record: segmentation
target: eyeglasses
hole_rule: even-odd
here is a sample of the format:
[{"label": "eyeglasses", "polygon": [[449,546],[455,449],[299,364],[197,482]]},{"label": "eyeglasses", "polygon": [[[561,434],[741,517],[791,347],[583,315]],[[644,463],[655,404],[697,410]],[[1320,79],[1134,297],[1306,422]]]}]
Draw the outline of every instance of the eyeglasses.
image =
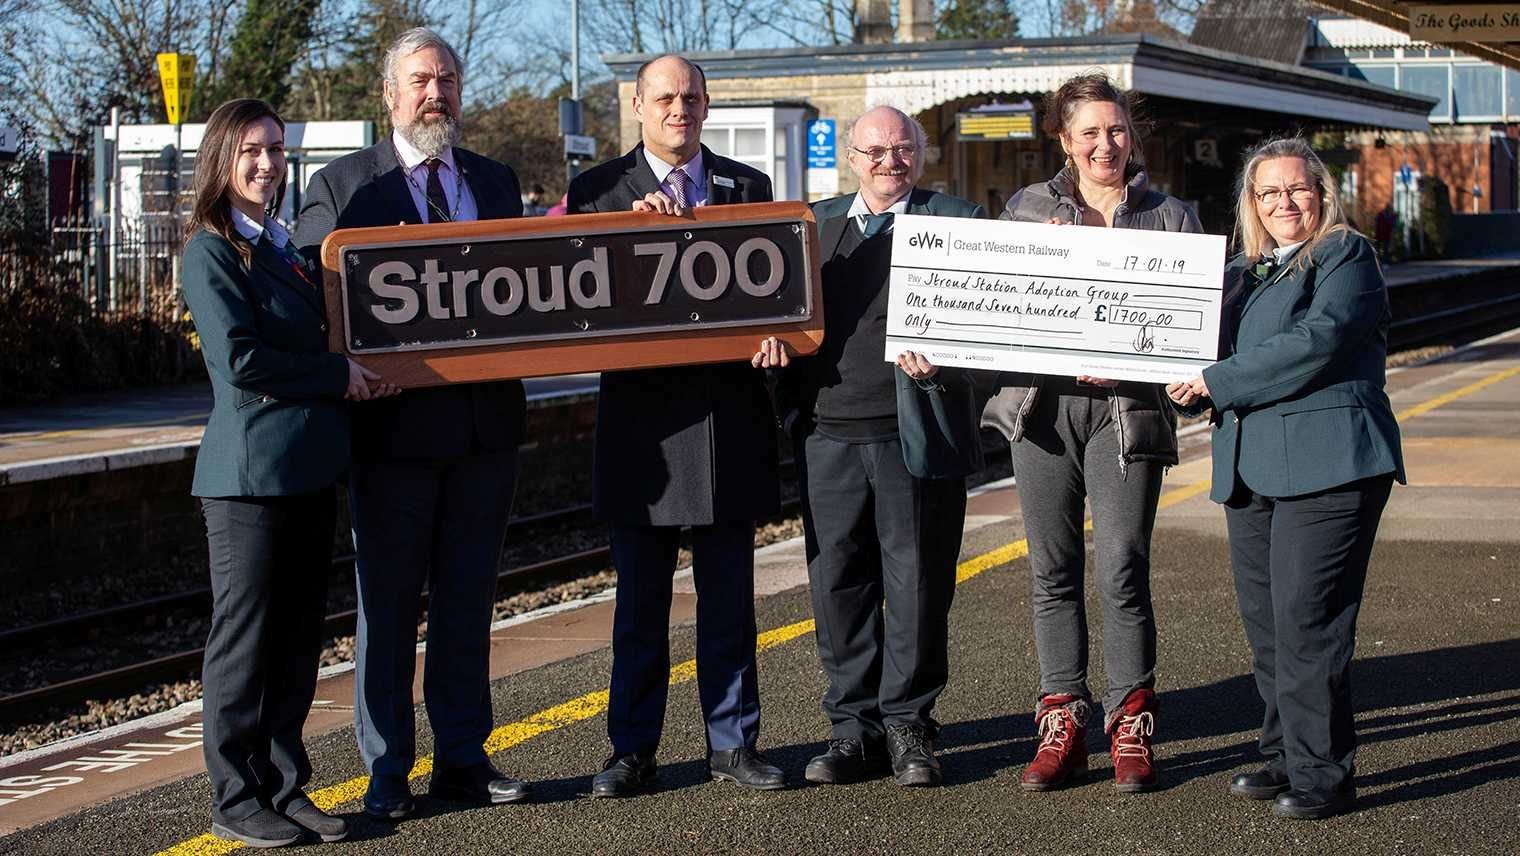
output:
[{"label": "eyeglasses", "polygon": [[1279,203],[1285,193],[1297,204],[1304,204],[1319,194],[1319,189],[1315,187],[1297,185],[1285,189],[1271,188],[1256,191],[1252,194],[1259,204],[1271,206]]},{"label": "eyeglasses", "polygon": [[862,149],[852,146],[848,148],[864,156],[874,163],[882,162],[890,151],[898,161],[910,161],[916,154],[918,150],[916,146],[910,145],[899,145],[890,147],[874,146],[868,149]]}]

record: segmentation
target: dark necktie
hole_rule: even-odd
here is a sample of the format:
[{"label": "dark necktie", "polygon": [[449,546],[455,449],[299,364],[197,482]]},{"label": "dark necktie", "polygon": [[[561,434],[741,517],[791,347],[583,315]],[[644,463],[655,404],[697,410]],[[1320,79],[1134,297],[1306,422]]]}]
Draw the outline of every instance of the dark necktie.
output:
[{"label": "dark necktie", "polygon": [[889,211],[884,213],[863,215],[862,226],[863,239],[870,239],[883,232],[892,221],[893,215]]},{"label": "dark necktie", "polygon": [[429,158],[424,162],[428,169],[428,176],[426,188],[427,201],[430,208],[428,222],[446,222],[452,219],[449,213],[449,209],[443,185],[439,175],[439,169],[443,162],[436,158]]}]

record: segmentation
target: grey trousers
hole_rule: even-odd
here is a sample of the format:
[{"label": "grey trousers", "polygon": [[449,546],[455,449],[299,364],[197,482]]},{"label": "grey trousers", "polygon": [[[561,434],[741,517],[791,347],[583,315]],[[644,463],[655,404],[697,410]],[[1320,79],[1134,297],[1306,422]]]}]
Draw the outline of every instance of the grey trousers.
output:
[{"label": "grey trousers", "polygon": [[1105,389],[1053,384],[1041,393],[1020,441],[1010,447],[1028,541],[1033,583],[1032,602],[1036,645],[1041,671],[1040,696],[1060,693],[1089,697],[1088,679],[1089,643],[1084,593],[1084,497],[1091,502],[1098,583],[1103,609],[1103,638],[1107,685],[1103,706],[1110,720],[1130,691],[1155,685],[1156,634],[1149,579],[1151,538],[1164,467],[1157,462],[1133,462],[1121,474],[1118,442]]}]

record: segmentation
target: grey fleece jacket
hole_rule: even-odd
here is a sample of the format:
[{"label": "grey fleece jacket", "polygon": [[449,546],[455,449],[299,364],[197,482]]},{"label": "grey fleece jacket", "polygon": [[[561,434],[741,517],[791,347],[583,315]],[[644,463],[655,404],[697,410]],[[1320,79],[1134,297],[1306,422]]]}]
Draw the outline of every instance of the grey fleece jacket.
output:
[{"label": "grey fleece jacket", "polygon": [[[1110,392],[1109,401],[1120,450],[1119,466],[1123,471],[1132,460],[1155,461],[1169,466],[1177,463],[1176,415],[1160,384],[1122,381]],[[1201,233],[1203,229],[1193,210],[1175,198],[1149,188],[1144,168],[1136,168],[1129,180],[1123,198],[1113,214],[1113,227],[1122,228]],[[1069,165],[1051,180],[1026,186],[1010,199],[999,219],[1030,222],[1047,222],[1053,218],[1079,223],[1081,206],[1076,197],[1076,176]],[[997,429],[1011,442],[1019,442],[1024,435],[1025,421],[1033,410],[1046,377],[1030,373],[1004,372],[998,378],[999,390],[984,409],[981,425]]]}]

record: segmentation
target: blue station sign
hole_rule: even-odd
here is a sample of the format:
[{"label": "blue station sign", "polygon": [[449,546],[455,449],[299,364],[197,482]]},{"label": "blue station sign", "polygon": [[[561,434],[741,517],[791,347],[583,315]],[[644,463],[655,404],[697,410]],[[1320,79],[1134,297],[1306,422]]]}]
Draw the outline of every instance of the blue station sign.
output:
[{"label": "blue station sign", "polygon": [[807,165],[809,169],[837,169],[837,127],[835,119],[817,119],[807,126],[807,145],[808,161]]}]

